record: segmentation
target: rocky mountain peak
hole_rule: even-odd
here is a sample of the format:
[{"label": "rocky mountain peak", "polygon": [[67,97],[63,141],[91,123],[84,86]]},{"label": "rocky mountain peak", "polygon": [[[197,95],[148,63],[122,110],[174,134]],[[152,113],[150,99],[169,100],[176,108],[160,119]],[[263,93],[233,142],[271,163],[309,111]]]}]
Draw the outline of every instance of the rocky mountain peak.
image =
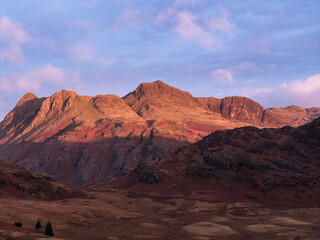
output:
[{"label": "rocky mountain peak", "polygon": [[136,90],[130,93],[123,98],[126,103],[136,112],[141,116],[149,120],[153,119],[165,119],[171,118],[173,114],[180,115],[184,112],[190,112],[190,108],[195,108],[199,107],[199,103],[189,92],[183,91],[166,84],[159,80],[158,81],[145,83],[140,84]]},{"label": "rocky mountain peak", "polygon": [[63,90],[60,91],[53,94],[50,98],[54,99],[55,98],[59,98],[66,99],[66,98],[79,96],[76,92],[63,89]]},{"label": "rocky mountain peak", "polygon": [[295,105],[292,105],[287,107],[284,109],[295,111],[305,111],[305,108],[300,107]]},{"label": "rocky mountain peak", "polygon": [[124,97],[124,100],[130,105],[134,104],[134,102],[139,101],[143,101],[148,99],[169,98],[179,97],[180,98],[192,98],[192,95],[188,92],[175,88],[159,80],[158,80],[154,82],[149,82],[140,84],[135,91],[134,91],[130,93]]},{"label": "rocky mountain peak", "polygon": [[39,98],[34,94],[30,92],[28,93],[27,93],[18,101],[17,106],[20,106],[24,103],[30,100],[37,99]]}]

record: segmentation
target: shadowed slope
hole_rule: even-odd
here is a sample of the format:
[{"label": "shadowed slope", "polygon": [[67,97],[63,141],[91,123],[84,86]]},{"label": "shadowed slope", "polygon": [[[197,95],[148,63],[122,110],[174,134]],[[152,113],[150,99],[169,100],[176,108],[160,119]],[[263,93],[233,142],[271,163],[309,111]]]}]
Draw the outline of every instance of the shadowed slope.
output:
[{"label": "shadowed slope", "polygon": [[69,198],[75,198],[88,197],[85,193],[80,192],[80,191],[66,185],[58,182],[48,175],[44,175],[34,174],[21,167],[17,165],[11,164],[4,161],[0,160],[0,197],[3,198],[35,199],[46,200],[55,200]]}]

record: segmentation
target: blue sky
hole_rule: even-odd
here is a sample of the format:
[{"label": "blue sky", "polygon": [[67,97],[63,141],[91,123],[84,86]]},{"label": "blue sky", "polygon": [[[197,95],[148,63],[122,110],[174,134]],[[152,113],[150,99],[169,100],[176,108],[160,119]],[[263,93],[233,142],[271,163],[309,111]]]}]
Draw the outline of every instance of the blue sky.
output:
[{"label": "blue sky", "polygon": [[236,95],[253,98],[265,107],[282,107],[295,104],[304,107],[320,106],[320,9],[320,1],[316,0],[257,0],[253,1],[223,0],[103,0],[99,1],[63,0],[48,1],[22,0],[0,0],[0,120],[6,115],[26,92],[33,92],[39,97],[48,96],[62,89],[73,90],[82,95],[113,94],[123,96],[137,87],[139,83],[161,80],[175,87],[188,91],[195,96],[205,96],[222,97]]}]

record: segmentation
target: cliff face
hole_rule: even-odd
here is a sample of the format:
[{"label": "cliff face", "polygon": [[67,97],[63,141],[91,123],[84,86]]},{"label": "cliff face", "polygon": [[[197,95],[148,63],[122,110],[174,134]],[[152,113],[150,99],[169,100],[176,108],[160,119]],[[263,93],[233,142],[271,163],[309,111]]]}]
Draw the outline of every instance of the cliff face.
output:
[{"label": "cliff face", "polygon": [[233,96],[235,97],[227,97],[222,99],[218,99],[210,97],[211,98],[198,98],[198,100],[209,108],[212,112],[220,113],[223,117],[227,119],[240,121],[249,123],[255,125],[261,125],[262,123],[263,114],[264,110],[262,106],[249,98],[243,97]]},{"label": "cliff face", "polygon": [[20,164],[37,173],[47,173],[52,175],[58,180],[75,185],[79,185],[110,177],[119,176],[128,169],[136,166],[141,163],[159,159],[164,157],[173,152],[179,147],[198,141],[205,136],[219,129],[226,129],[250,125],[279,127],[286,125],[296,126],[312,120],[320,115],[320,108],[305,109],[292,106],[284,109],[264,109],[257,103],[247,98],[241,97],[228,97],[223,99],[209,98],[197,98],[188,93],[172,87],[160,81],[152,83],[143,83],[134,91],[122,98],[114,95],[80,96],[74,92],[65,90],[58,92],[47,98],[39,98],[30,93],[26,94],[0,124],[0,157],[5,160]]}]

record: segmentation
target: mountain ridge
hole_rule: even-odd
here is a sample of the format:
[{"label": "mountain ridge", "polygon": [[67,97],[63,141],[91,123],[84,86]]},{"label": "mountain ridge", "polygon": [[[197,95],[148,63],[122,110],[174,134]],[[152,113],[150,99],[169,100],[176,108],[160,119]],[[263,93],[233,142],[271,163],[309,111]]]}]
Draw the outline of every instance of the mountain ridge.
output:
[{"label": "mountain ridge", "polygon": [[259,104],[250,99],[243,97],[227,97],[222,99],[194,97],[189,93],[170,86],[160,81],[148,83],[142,83],[132,92],[121,98],[115,95],[82,96],[72,91],[63,90],[45,98],[39,98],[31,93],[25,94],[14,108],[0,124],[0,157],[11,162],[20,164],[32,171],[51,174],[60,181],[75,185],[80,185],[106,178],[119,176],[130,168],[135,167],[140,163],[146,162],[162,158],[173,152],[179,147],[198,141],[203,137],[217,130],[252,125],[259,127],[281,127],[285,125],[297,126],[310,121],[320,115],[320,108],[307,109],[292,107],[284,109],[265,109]]}]

